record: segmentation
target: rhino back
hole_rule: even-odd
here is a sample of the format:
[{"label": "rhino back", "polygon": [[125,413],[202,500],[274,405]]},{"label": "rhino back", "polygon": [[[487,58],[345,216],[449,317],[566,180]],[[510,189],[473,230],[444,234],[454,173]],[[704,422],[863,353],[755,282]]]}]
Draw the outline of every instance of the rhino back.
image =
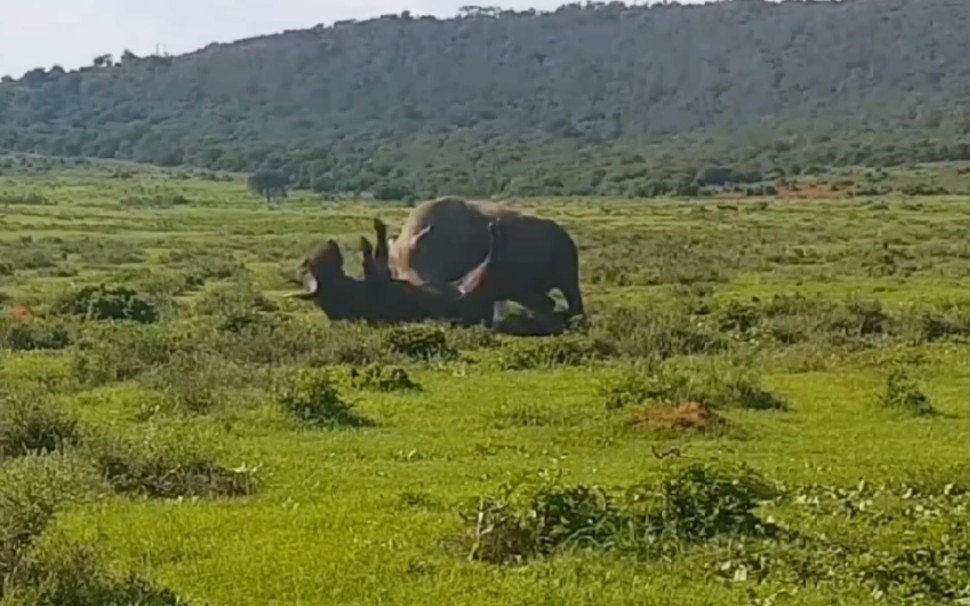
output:
[{"label": "rhino back", "polygon": [[514,270],[514,279],[532,283],[542,283],[555,280],[563,271],[570,272],[578,261],[575,243],[563,227],[551,220],[527,215],[523,216],[502,226],[505,234],[504,253],[506,261]]},{"label": "rhino back", "polygon": [[[425,202],[416,207],[407,220],[396,243],[395,256],[399,271],[411,281],[422,282],[440,282],[457,280],[480,263],[487,254],[489,245],[488,224],[495,217],[517,217],[520,213],[504,205],[481,201],[470,201],[455,197],[444,197]],[[423,238],[416,250],[411,247],[412,238],[430,225],[433,229]]]}]

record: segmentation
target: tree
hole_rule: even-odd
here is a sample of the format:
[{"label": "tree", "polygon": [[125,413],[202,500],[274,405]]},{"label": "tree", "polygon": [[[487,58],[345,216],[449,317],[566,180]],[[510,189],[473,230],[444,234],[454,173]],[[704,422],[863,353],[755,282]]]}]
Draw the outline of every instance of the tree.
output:
[{"label": "tree", "polygon": [[267,169],[255,172],[249,177],[248,181],[249,189],[256,194],[266,198],[267,203],[271,203],[274,198],[286,198],[290,184],[289,176],[280,171]]},{"label": "tree", "polygon": [[105,68],[114,66],[113,56],[110,54],[105,54],[99,56],[94,59],[93,63],[94,67],[99,68]]}]

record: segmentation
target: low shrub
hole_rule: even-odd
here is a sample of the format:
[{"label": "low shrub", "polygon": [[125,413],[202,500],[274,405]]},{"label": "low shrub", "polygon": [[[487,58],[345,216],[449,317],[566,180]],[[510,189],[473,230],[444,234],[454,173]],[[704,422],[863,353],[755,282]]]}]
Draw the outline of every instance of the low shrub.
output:
[{"label": "low shrub", "polygon": [[54,314],[79,316],[89,320],[128,320],[144,324],[152,324],[159,320],[159,312],[156,305],[141,297],[134,290],[124,287],[113,287],[102,284],[98,286],[86,286],[62,298],[51,307]]},{"label": "low shrub", "polygon": [[272,366],[293,365],[316,367],[339,365],[361,365],[399,362],[407,358],[388,349],[382,332],[357,323],[330,324],[317,321],[312,317],[293,316],[281,313],[251,312],[243,314],[193,319],[184,326],[184,336],[179,336],[180,346],[189,351],[198,350],[241,365],[255,364]]},{"label": "low shrub", "polygon": [[970,323],[965,315],[959,315],[952,313],[935,313],[925,310],[918,314],[919,335],[924,342],[955,341],[965,341],[970,335]]},{"label": "low shrub", "polygon": [[151,498],[166,499],[184,497],[231,497],[253,494],[257,488],[253,471],[245,468],[230,469],[218,464],[197,439],[183,432],[170,435],[153,436],[138,440],[110,434],[100,433],[87,439],[84,446],[86,452],[110,486],[118,493],[143,495]]},{"label": "low shrub", "polygon": [[68,505],[82,502],[97,495],[102,487],[92,470],[76,458],[57,455],[46,457],[24,457],[0,467],[0,599],[4,599],[10,585],[22,570],[31,549],[37,542],[56,516]]},{"label": "low shrub", "polygon": [[595,318],[589,331],[590,336],[603,342],[610,343],[619,355],[630,358],[662,360],[683,355],[710,355],[724,351],[728,346],[728,341],[721,335],[700,325],[690,314],[680,310],[627,307],[616,307],[607,310]]},{"label": "low shrub", "polygon": [[644,369],[631,369],[619,378],[601,384],[599,390],[607,409],[615,409],[646,402],[670,406],[680,406],[689,402],[695,402],[718,409],[781,410],[788,409],[785,400],[764,388],[756,373],[749,367],[738,364],[702,367],[691,365],[662,364]]},{"label": "low shrub", "polygon": [[577,366],[607,359],[616,354],[616,349],[610,342],[579,335],[564,335],[556,337],[543,337],[509,343],[499,351],[499,365],[504,370],[525,370]]},{"label": "low shrub", "polygon": [[176,411],[191,414],[206,414],[212,411],[219,403],[221,395],[219,390],[222,385],[237,387],[253,379],[246,376],[247,370],[237,367],[218,356],[198,351],[176,351],[165,365],[156,368],[144,377],[146,384],[164,395],[168,400],[170,407]]},{"label": "low shrub", "polygon": [[66,255],[55,246],[34,243],[30,241],[22,241],[20,246],[0,246],[0,275],[13,275],[19,271],[42,270],[53,270],[64,267],[67,260]]},{"label": "low shrub", "polygon": [[190,204],[190,200],[182,194],[167,192],[165,193],[160,193],[149,196],[127,196],[119,200],[119,207],[123,209],[168,209],[179,206],[185,206]]},{"label": "low shrub", "polygon": [[507,429],[539,427],[556,425],[561,426],[569,421],[560,409],[537,403],[529,403],[510,406],[502,406],[498,409],[488,414],[491,426],[497,429]]},{"label": "low shrub", "polygon": [[466,522],[465,545],[469,558],[497,564],[513,563],[575,549],[615,550],[649,558],[669,555],[695,543],[741,536],[760,538],[777,536],[781,529],[757,516],[755,511],[763,502],[780,497],[781,491],[747,467],[694,463],[666,471],[659,480],[630,487],[616,494],[598,486],[563,486],[557,480],[544,475],[537,484],[502,485],[498,496],[483,497],[472,507],[462,511],[461,516]]},{"label": "low shrub", "polygon": [[929,544],[905,545],[894,551],[882,550],[871,553],[860,565],[858,575],[867,585],[871,586],[874,594],[899,596],[907,603],[949,603],[962,604],[970,601],[970,583],[968,577],[970,566],[970,544],[962,528],[958,527],[947,532],[939,539]]},{"label": "low shrub", "polygon": [[449,345],[445,329],[439,326],[426,324],[414,324],[398,327],[394,327],[386,333],[384,338],[386,345],[389,350],[414,360],[425,361],[430,361],[434,359],[453,359],[458,353]]},{"label": "low shrub", "polygon": [[226,324],[228,319],[235,315],[245,317],[250,314],[279,312],[279,307],[265,296],[248,281],[242,281],[228,284],[217,284],[199,295],[192,307],[193,314],[204,316],[214,316],[222,319],[222,324]]},{"label": "low shrub", "polygon": [[60,450],[63,446],[76,444],[80,438],[78,423],[76,419],[51,407],[49,403],[43,402],[23,396],[17,397],[0,394],[0,459],[7,457],[19,457],[35,454],[45,454]]},{"label": "low shrub", "polygon": [[136,574],[119,575],[110,571],[102,562],[99,551],[95,545],[60,541],[52,541],[31,551],[29,560],[10,580],[7,592],[0,592],[4,606],[106,606],[113,605],[164,606],[190,606],[170,589],[157,586]]},{"label": "low shrub", "polygon": [[284,384],[278,388],[277,400],[286,413],[300,422],[312,426],[332,428],[343,427],[359,427],[373,425],[371,421],[357,413],[352,405],[344,401],[339,391],[337,382],[328,371],[304,371],[298,372],[287,378]]},{"label": "low shrub", "polygon": [[353,368],[350,372],[350,380],[353,387],[360,390],[373,390],[383,392],[392,392],[399,391],[420,390],[421,386],[412,379],[405,369],[398,367],[390,367],[379,364],[370,364],[361,369]]},{"label": "low shrub", "polygon": [[146,263],[147,257],[144,248],[134,243],[129,242],[90,238],[86,238],[70,247],[78,254],[85,267],[103,267],[115,269],[119,266],[141,264]]},{"label": "low shrub", "polygon": [[620,375],[609,378],[598,385],[597,390],[599,396],[603,398],[607,410],[616,410],[641,404],[648,400],[662,398],[665,391],[655,383],[659,368],[655,366],[645,366],[637,365],[624,370]]},{"label": "low shrub", "polygon": [[75,376],[80,382],[91,385],[99,385],[130,380],[152,369],[167,364],[179,345],[158,325],[129,325],[108,323],[88,328],[79,338],[72,353],[72,365]]},{"label": "low shrub", "polygon": [[931,401],[920,389],[916,382],[912,380],[906,371],[901,368],[896,368],[887,376],[885,389],[879,402],[882,407],[887,409],[906,413],[915,416],[926,416],[935,414],[935,409]]},{"label": "low shrub", "polygon": [[17,319],[3,315],[0,319],[0,345],[15,351],[40,351],[45,350],[52,351],[65,349],[72,344],[73,336],[67,325],[57,320],[52,320],[32,318],[28,320]]},{"label": "low shrub", "polygon": [[11,205],[26,206],[44,206],[52,204],[45,196],[36,192],[28,193],[10,193],[0,194],[0,205],[7,206]]}]

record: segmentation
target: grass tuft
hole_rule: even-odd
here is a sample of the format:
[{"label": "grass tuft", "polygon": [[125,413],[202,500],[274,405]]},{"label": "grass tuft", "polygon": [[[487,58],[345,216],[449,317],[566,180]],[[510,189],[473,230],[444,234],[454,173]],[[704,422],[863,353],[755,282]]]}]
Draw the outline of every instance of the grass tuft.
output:
[{"label": "grass tuft", "polygon": [[231,469],[215,462],[205,447],[183,434],[147,436],[140,440],[102,433],[86,441],[87,454],[108,483],[117,493],[139,495],[159,499],[170,499],[184,497],[233,497],[253,494],[258,489],[253,470],[245,468]]},{"label": "grass tuft", "polygon": [[881,407],[886,409],[904,413],[914,416],[929,416],[937,413],[931,401],[904,369],[896,368],[886,377],[886,386],[879,402]]},{"label": "grass tuft", "polygon": [[405,369],[400,367],[390,367],[378,364],[370,364],[361,369],[353,368],[350,372],[350,379],[352,387],[359,390],[371,390],[388,393],[402,391],[421,391],[421,385],[414,381]]},{"label": "grass tuft", "polygon": [[80,436],[77,419],[52,407],[49,402],[38,400],[26,395],[16,397],[0,395],[0,459],[38,454],[48,454],[79,442]]},{"label": "grass tuft", "polygon": [[285,412],[300,422],[309,426],[329,428],[349,427],[354,428],[372,426],[374,422],[356,412],[353,405],[345,402],[339,390],[337,381],[328,371],[300,371],[287,378],[284,384],[278,390],[277,400]]},{"label": "grass tuft", "polygon": [[538,483],[502,486],[499,495],[481,497],[474,509],[461,511],[461,516],[468,525],[465,536],[468,558],[495,564],[508,564],[577,549],[616,551],[651,557],[670,555],[690,545],[719,538],[776,536],[781,529],[758,517],[755,511],[761,503],[780,496],[778,489],[747,467],[696,463],[668,471],[657,481],[632,486],[617,494],[599,486],[563,486],[558,479],[545,475]]}]

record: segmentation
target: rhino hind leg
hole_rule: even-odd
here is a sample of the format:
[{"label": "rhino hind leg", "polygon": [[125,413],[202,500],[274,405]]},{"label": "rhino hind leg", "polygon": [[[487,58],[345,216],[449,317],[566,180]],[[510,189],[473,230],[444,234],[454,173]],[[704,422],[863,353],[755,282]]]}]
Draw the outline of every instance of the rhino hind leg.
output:
[{"label": "rhino hind leg", "polygon": [[576,317],[585,315],[584,304],[582,294],[578,283],[572,284],[569,287],[560,289],[567,301],[569,316]]},{"label": "rhino hind leg", "polygon": [[546,293],[530,293],[530,294],[516,297],[512,299],[533,313],[542,314],[548,314],[554,312],[556,305],[555,300]]},{"label": "rhino hind leg", "polygon": [[580,285],[578,266],[578,262],[572,262],[561,268],[560,274],[557,280],[556,288],[561,291],[566,301],[568,310],[568,317],[576,317],[585,315],[584,303]]}]

